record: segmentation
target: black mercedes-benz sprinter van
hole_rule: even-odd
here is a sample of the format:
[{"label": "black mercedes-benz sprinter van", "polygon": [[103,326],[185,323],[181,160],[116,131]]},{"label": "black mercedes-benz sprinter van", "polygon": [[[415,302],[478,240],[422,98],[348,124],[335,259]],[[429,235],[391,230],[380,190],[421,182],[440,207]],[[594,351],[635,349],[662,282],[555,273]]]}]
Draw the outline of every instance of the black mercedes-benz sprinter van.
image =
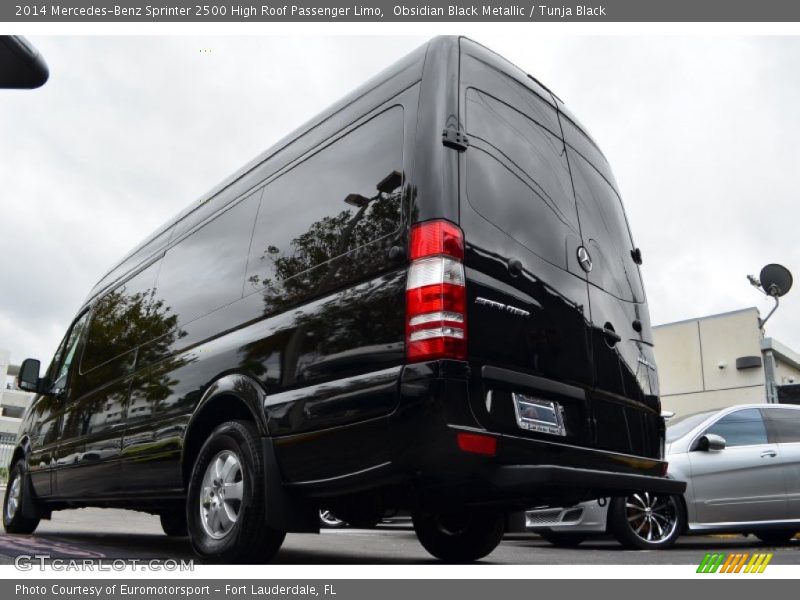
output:
[{"label": "black mercedes-benz sprinter van", "polygon": [[2,515],[7,532],[30,532],[54,510],[86,506],[124,507],[160,514],[165,533],[187,534],[199,555],[223,561],[267,561],[279,548],[286,532],[316,532],[321,504],[352,524],[374,520],[388,508],[409,509],[421,544],[437,558],[464,561],[484,557],[501,541],[506,511],[644,490],[680,494],[684,484],[665,478],[664,437],[648,313],[634,245],[610,167],[593,141],[553,92],[497,55],[464,37],[439,37],[426,44],[271,148],[146,240],[105,276],[90,293],[43,376],[35,359],[24,362],[19,384],[38,393],[21,426]]}]

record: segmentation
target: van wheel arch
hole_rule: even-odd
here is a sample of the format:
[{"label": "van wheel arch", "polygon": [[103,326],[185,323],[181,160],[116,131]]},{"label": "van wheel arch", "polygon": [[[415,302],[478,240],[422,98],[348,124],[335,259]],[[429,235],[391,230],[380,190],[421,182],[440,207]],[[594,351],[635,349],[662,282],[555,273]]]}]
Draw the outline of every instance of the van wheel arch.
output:
[{"label": "van wheel arch", "polygon": [[184,487],[188,485],[194,462],[201,448],[212,431],[221,423],[232,420],[248,421],[253,423],[261,435],[266,435],[266,420],[260,412],[265,394],[258,384],[248,377],[237,375],[225,377],[211,384],[192,415],[184,438],[182,456],[182,475]]},{"label": "van wheel arch", "polygon": [[25,464],[24,465],[25,470],[27,471],[27,457],[30,451],[30,443],[27,438],[23,438],[15,449],[8,464],[8,471],[10,472],[18,461],[22,460]]}]

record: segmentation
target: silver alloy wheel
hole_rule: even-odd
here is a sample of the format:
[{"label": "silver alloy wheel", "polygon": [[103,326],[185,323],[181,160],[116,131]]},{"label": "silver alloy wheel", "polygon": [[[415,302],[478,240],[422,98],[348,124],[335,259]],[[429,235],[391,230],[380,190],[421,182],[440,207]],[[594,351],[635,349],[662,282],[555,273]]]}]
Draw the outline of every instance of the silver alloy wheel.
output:
[{"label": "silver alloy wheel", "polygon": [[625,512],[628,524],[632,532],[641,539],[649,543],[660,543],[672,536],[678,524],[678,505],[674,496],[652,494],[648,492],[629,495],[625,501]]},{"label": "silver alloy wheel", "polygon": [[344,521],[336,517],[330,510],[323,509],[319,511],[320,520],[327,526],[330,527],[338,527],[344,524]]},{"label": "silver alloy wheel", "polygon": [[207,534],[214,539],[222,539],[233,529],[241,511],[243,492],[243,473],[239,458],[232,450],[222,450],[209,463],[203,478],[201,490],[199,507],[202,526]]},{"label": "silver alloy wheel", "polygon": [[11,483],[8,494],[6,506],[6,521],[9,522],[13,520],[17,512],[21,499],[21,478],[18,474]]}]

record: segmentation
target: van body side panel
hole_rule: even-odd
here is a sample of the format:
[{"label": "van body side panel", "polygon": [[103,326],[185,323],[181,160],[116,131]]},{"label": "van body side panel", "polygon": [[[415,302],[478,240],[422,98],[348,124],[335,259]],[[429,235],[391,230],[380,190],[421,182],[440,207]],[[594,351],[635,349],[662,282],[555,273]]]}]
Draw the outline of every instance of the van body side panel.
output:
[{"label": "van body side panel", "polygon": [[[389,414],[396,407],[399,395],[386,370],[398,369],[404,358],[404,312],[405,270],[388,259],[390,248],[405,245],[407,159],[411,158],[418,86],[411,86],[365,115],[352,115],[353,124],[321,143],[291,169],[248,194],[232,208],[167,250],[152,301],[169,315],[174,310],[177,329],[140,347],[130,396],[128,423],[122,450],[127,485],[134,489],[147,484],[153,489],[172,490],[181,485],[179,457],[189,418],[204,390],[221,374],[240,373],[261,382],[267,394],[265,409],[270,433],[277,438],[339,427]],[[386,432],[364,437],[370,447],[354,455],[347,444],[329,444],[320,434],[294,438],[292,443],[275,443],[276,456],[288,481],[329,476],[332,471],[368,468],[379,456]],[[196,281],[184,275],[204,271],[218,272],[224,283]],[[327,459],[328,471],[319,473],[306,457],[318,452]],[[217,267],[219,256],[230,248],[227,239],[236,240],[239,248]],[[218,228],[226,219],[231,230]]]},{"label": "van body side panel", "polygon": [[[267,392],[266,411],[270,433],[277,437],[308,432],[312,435],[294,438],[294,443],[275,444],[287,480],[314,478],[329,475],[313,471],[314,465],[297,458],[327,447],[323,455],[329,473],[346,466],[358,470],[372,465],[384,446],[385,433],[364,437],[370,448],[342,461],[336,452],[352,455],[350,442],[330,447],[319,431],[375,418],[393,411],[398,401],[396,381],[403,354],[402,336],[403,329],[401,300],[405,287],[405,274],[395,271],[278,314],[263,317],[263,298],[256,293],[185,326],[162,351],[156,342],[139,352],[149,357],[135,373],[131,387],[128,421],[122,448],[124,483],[130,489],[173,490],[182,486],[180,458],[183,440],[192,413],[207,387],[223,373],[241,373],[259,381]],[[362,329],[373,317],[387,329],[366,336]],[[328,336],[328,354],[321,353],[313,340],[322,335]],[[214,333],[231,323],[247,323],[251,323],[219,336]],[[348,331],[361,325],[362,333],[336,337],[335,331]]]}]

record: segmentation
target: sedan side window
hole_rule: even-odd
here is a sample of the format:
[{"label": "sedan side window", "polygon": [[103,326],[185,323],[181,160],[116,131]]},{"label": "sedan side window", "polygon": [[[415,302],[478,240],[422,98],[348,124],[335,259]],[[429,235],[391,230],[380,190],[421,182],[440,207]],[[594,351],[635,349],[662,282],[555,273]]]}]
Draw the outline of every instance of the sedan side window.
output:
[{"label": "sedan side window", "polygon": [[771,408],[767,410],[768,418],[780,443],[800,443],[800,411],[793,409],[775,409]]},{"label": "sedan side window", "polygon": [[727,415],[712,425],[705,433],[718,435],[726,439],[726,447],[757,445],[768,444],[766,427],[759,409],[744,409]]}]

